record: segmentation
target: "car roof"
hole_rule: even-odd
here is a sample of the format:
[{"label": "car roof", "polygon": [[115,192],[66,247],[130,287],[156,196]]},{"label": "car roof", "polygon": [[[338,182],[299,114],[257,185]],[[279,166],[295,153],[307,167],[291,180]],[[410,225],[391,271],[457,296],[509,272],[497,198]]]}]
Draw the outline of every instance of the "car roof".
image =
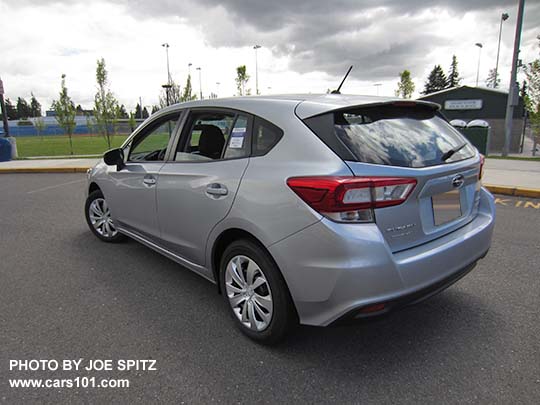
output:
[{"label": "car roof", "polygon": [[384,97],[364,95],[322,94],[285,94],[281,95],[249,96],[209,99],[206,99],[176,104],[159,111],[162,112],[174,111],[180,108],[211,107],[229,108],[243,110],[247,110],[257,115],[262,115],[277,104],[288,104],[293,111],[300,119],[304,119],[332,111],[350,107],[368,106],[395,103],[409,103],[413,105],[417,104],[429,106],[434,109],[440,109],[439,105],[432,102],[417,100],[409,100],[392,97]]}]

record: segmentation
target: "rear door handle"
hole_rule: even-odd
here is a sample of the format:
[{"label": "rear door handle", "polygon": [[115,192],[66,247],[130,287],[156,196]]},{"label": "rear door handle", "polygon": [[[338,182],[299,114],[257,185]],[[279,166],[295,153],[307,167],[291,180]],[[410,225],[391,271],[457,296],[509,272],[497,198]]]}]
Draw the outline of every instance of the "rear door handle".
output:
[{"label": "rear door handle", "polygon": [[228,190],[227,189],[224,185],[217,183],[212,183],[214,184],[209,184],[206,189],[206,193],[215,196],[224,196],[228,194]]},{"label": "rear door handle", "polygon": [[155,177],[151,176],[152,175],[148,175],[144,177],[143,182],[145,184],[149,186],[152,186],[156,184],[156,180]]}]

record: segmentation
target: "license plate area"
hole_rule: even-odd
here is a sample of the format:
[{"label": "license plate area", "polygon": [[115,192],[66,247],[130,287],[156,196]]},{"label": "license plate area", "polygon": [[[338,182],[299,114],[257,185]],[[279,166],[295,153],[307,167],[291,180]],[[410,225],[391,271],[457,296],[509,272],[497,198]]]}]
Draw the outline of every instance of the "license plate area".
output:
[{"label": "license plate area", "polygon": [[435,226],[443,225],[452,221],[462,216],[462,211],[460,194],[460,190],[458,189],[434,195],[431,197],[433,209],[434,223]]}]

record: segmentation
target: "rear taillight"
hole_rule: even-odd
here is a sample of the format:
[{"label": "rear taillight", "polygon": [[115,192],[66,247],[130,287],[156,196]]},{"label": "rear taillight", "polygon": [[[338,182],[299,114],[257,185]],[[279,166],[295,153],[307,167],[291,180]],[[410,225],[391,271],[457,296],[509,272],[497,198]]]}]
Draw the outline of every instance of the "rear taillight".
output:
[{"label": "rear taillight", "polygon": [[373,222],[373,209],[398,205],[406,200],[416,185],[416,180],[409,178],[369,177],[295,177],[287,180],[288,186],[304,201],[313,209],[335,221],[344,222]]},{"label": "rear taillight", "polygon": [[484,155],[480,154],[480,165],[479,176],[479,180],[481,180],[483,176],[484,167],[485,159]]}]

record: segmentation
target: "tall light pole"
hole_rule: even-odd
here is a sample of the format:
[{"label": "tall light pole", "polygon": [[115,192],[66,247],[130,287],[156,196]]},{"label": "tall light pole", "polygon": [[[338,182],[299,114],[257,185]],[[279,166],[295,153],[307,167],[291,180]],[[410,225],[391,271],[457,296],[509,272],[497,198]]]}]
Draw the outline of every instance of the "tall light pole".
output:
[{"label": "tall light pole", "polygon": [[502,155],[507,156],[510,150],[513,114],[514,106],[519,105],[519,100],[518,85],[516,81],[517,75],[518,61],[522,27],[523,22],[524,0],[519,0],[517,19],[514,44],[511,75],[507,100],[507,107],[505,121],[505,140]]},{"label": "tall light pole", "polygon": [[162,46],[163,47],[165,48],[166,52],[167,73],[167,84],[170,84],[171,80],[170,70],[169,65],[169,51],[168,53],[169,47],[170,47],[168,43],[163,43]]},{"label": "tall light pole", "polygon": [[170,96],[171,80],[169,64],[169,47],[170,47],[168,43],[163,43],[162,45],[165,49],[166,53],[167,73],[167,81],[166,85],[162,85],[162,86],[165,90],[166,94],[166,100],[167,106],[169,106],[170,100]]},{"label": "tall light pole", "polygon": [[253,48],[255,51],[256,73],[256,94],[259,95],[258,78],[258,57],[257,50],[261,48],[261,46],[259,45],[254,45]]},{"label": "tall light pole", "polygon": [[483,46],[482,43],[476,43],[475,46],[477,46],[479,49],[478,62],[477,68],[476,83],[476,87],[478,87],[479,77],[480,66],[481,52]]},{"label": "tall light pole", "polygon": [[379,95],[379,89],[382,84],[380,83],[375,83],[374,85],[376,88],[376,93],[378,97]]},{"label": "tall light pole", "polygon": [[188,74],[190,77],[191,73],[191,69],[192,63],[188,63]]},{"label": "tall light pole", "polygon": [[202,100],[203,99],[202,88],[201,69],[202,71],[201,67],[198,67],[195,69],[199,71],[199,80],[200,96],[200,100]]},{"label": "tall light pole", "polygon": [[220,82],[216,82],[216,96],[219,96],[219,87],[221,83]]},{"label": "tall light pole", "polygon": [[499,58],[501,41],[502,29],[503,22],[507,20],[509,18],[509,14],[505,13],[502,13],[500,23],[499,35],[498,40],[498,45],[496,61],[495,74],[495,87],[497,87],[498,69]]}]

